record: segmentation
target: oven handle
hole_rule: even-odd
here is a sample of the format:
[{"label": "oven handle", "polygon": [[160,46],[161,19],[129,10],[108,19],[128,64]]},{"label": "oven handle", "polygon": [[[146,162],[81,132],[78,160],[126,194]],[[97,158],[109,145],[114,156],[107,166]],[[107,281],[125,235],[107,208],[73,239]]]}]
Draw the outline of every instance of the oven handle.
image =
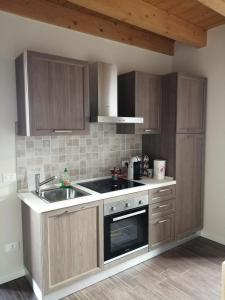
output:
[{"label": "oven handle", "polygon": [[143,210],[142,210],[132,213],[117,217],[116,217],[112,219],[113,221],[114,222],[125,219],[131,217],[142,214],[146,213],[146,209],[145,209]]}]

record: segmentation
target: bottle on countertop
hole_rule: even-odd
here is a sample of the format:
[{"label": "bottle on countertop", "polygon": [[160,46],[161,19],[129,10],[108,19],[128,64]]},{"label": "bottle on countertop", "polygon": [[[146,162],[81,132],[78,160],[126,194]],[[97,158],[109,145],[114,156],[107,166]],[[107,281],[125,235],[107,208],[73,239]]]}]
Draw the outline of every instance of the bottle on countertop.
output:
[{"label": "bottle on countertop", "polygon": [[65,167],[61,182],[61,187],[69,187],[71,184],[70,176],[69,175],[67,167],[66,169]]}]

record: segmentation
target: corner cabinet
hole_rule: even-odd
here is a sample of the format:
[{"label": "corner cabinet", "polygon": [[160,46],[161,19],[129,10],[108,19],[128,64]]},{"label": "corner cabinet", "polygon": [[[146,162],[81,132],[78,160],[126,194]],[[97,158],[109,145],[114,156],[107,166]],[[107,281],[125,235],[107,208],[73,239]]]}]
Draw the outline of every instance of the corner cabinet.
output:
[{"label": "corner cabinet", "polygon": [[56,210],[50,212],[39,214],[35,213],[32,209],[22,202],[23,236],[23,240],[25,248],[24,255],[24,263],[26,268],[39,287],[43,294],[47,294],[53,291],[96,273],[102,269],[104,261],[103,252],[103,206],[102,201],[98,201],[82,205]]},{"label": "corner cabinet", "polygon": [[117,124],[117,133],[124,134],[122,133],[135,134],[156,134],[160,133],[161,127],[161,77],[157,75],[139,72],[132,72],[125,74],[118,76],[118,115],[126,117],[144,117],[144,124]]},{"label": "corner cabinet", "polygon": [[45,54],[30,51],[26,51],[16,59],[17,104],[18,120],[18,134],[27,136],[34,135],[50,135],[73,134],[83,134],[88,133],[89,127],[89,93],[88,64],[87,62]]}]

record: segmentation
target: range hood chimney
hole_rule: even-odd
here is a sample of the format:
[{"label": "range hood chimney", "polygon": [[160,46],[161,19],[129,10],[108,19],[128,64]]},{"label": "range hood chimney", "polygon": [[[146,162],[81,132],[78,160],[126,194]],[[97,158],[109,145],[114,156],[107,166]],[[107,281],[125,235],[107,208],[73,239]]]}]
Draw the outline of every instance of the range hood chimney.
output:
[{"label": "range hood chimney", "polygon": [[104,123],[143,123],[144,121],[142,117],[126,117],[118,116],[118,102],[117,73],[117,69],[116,65],[100,62],[89,65],[89,81],[90,103],[90,108],[91,122]]}]

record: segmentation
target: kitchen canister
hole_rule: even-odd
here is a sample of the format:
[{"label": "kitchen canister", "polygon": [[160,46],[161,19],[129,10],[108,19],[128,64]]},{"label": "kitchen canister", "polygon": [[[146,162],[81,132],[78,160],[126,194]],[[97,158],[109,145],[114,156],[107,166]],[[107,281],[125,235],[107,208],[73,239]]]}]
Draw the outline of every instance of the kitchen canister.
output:
[{"label": "kitchen canister", "polygon": [[165,174],[166,162],[165,160],[154,160],[154,178],[159,180],[163,180],[165,178]]}]

